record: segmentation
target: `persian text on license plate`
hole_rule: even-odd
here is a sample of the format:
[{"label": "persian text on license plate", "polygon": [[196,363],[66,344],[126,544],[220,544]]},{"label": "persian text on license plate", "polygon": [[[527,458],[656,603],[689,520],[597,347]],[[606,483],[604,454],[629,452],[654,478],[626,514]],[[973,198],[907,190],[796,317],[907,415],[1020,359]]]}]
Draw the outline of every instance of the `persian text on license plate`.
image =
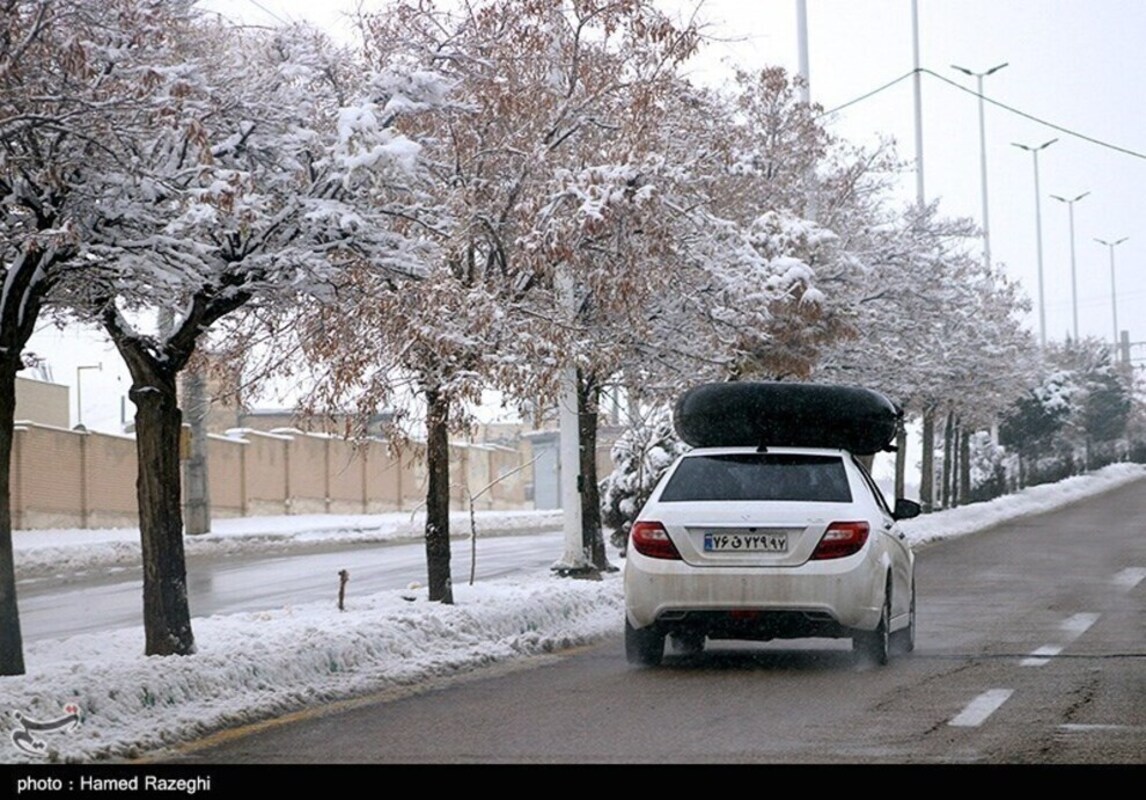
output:
[{"label": "persian text on license plate", "polygon": [[786,532],[774,533],[725,533],[705,532],[704,537],[704,552],[788,552],[788,537]]}]

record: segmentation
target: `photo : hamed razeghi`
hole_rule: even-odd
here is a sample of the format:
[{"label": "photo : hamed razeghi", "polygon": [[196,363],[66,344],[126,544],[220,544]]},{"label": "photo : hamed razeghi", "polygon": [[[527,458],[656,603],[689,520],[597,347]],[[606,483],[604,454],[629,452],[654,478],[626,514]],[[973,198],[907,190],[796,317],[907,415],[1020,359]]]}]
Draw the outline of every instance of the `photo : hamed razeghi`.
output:
[{"label": "photo : hamed razeghi", "polygon": [[167,778],[152,774],[145,774],[126,777],[102,777],[91,775],[83,775],[76,779],[46,778],[24,777],[17,780],[16,794],[32,792],[72,790],[106,792],[176,792],[193,795],[201,791],[208,792],[212,789],[210,776]]}]

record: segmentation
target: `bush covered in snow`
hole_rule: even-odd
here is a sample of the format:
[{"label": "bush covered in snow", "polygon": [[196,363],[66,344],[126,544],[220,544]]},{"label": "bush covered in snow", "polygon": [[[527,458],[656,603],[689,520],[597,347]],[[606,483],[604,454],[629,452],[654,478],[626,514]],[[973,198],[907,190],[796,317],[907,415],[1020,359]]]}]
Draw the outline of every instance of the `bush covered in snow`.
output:
[{"label": "bush covered in snow", "polygon": [[615,468],[600,484],[600,491],[603,525],[613,529],[613,542],[623,552],[630,527],[662,475],[679,455],[689,449],[676,435],[671,422],[671,414],[667,406],[655,410],[649,416],[634,423],[616,442],[610,453]]},{"label": "bush covered in snow", "polygon": [[1095,339],[1050,346],[1046,353],[1048,371],[1042,382],[1016,401],[1000,423],[1000,441],[1020,458],[1020,485],[1024,486],[1060,480],[1082,470],[1092,470],[1126,458],[1137,435],[1134,422],[1142,410],[1135,398],[1135,383],[1132,371],[1115,361],[1109,346]]},{"label": "bush covered in snow", "polygon": [[1007,467],[1008,457],[1005,449],[994,442],[989,432],[982,431],[971,434],[970,443],[971,502],[978,502],[993,499],[1008,492]]}]

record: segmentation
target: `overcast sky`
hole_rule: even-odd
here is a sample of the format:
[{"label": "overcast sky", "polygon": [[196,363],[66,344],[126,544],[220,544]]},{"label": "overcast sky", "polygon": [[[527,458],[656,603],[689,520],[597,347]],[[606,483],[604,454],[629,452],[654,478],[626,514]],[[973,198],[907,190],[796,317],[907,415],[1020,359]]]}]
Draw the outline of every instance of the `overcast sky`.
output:
[{"label": "overcast sky", "polygon": [[[1110,339],[1112,332],[1109,250],[1093,240],[1131,238],[1116,249],[1119,328],[1129,330],[1131,342],[1146,342],[1146,320],[1138,310],[1146,301],[1146,233],[1135,223],[1143,218],[1142,192],[1146,176],[1146,134],[1141,47],[1146,40],[1146,4],[1136,0],[920,0],[921,66],[972,90],[975,81],[951,68],[952,63],[980,72],[1007,61],[1009,65],[985,80],[984,95],[1016,110],[986,105],[986,124],[992,258],[1020,281],[1031,300],[1037,297],[1034,170],[1032,156],[1011,143],[1034,145],[1059,138],[1039,156],[1048,339],[1061,340],[1072,330],[1068,206],[1049,197],[1091,193],[1074,206],[1080,334]],[[807,0],[812,100],[827,109],[837,108],[905,75],[912,69],[911,0]],[[937,76],[923,75],[925,190],[947,216],[968,216],[981,223],[977,98]],[[751,4],[735,0],[705,0],[697,13],[708,22],[711,41],[694,67],[697,80],[720,81],[724,62],[755,68],[771,64],[797,69],[796,0],[768,0]],[[914,160],[912,80],[908,78],[827,118],[831,131],[858,143],[873,143],[881,136],[894,137],[904,160]],[[356,0],[212,0],[204,5],[245,21],[268,22],[305,18],[337,31],[342,13],[356,7]],[[127,383],[115,353],[105,350],[103,372],[84,372],[84,393],[126,393]],[[61,355],[40,336],[40,349],[50,353],[58,382],[75,383],[75,360],[87,353],[69,345]],[[903,175],[903,200],[915,197],[914,172]],[[690,14],[695,5],[665,0],[664,8]],[[1082,139],[1075,133],[1127,150],[1129,154]],[[1032,312],[1028,322],[1037,335],[1037,314]],[[368,10],[385,4],[363,0]],[[1133,354],[1146,357],[1146,345]]]}]

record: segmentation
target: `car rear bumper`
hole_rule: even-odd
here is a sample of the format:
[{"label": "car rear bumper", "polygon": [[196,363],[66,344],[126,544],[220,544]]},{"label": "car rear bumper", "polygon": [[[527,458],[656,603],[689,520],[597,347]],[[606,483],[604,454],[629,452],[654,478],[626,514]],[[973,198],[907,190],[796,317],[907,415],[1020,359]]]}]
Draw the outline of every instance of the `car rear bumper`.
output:
[{"label": "car rear bumper", "polygon": [[798,567],[754,568],[719,567],[695,568],[681,561],[649,558],[629,549],[624,575],[626,614],[634,629],[655,625],[667,632],[704,629],[715,638],[787,638],[807,636],[846,636],[857,630],[874,630],[879,622],[886,583],[886,573],[876,562],[861,555],[826,561],[810,561]]}]

